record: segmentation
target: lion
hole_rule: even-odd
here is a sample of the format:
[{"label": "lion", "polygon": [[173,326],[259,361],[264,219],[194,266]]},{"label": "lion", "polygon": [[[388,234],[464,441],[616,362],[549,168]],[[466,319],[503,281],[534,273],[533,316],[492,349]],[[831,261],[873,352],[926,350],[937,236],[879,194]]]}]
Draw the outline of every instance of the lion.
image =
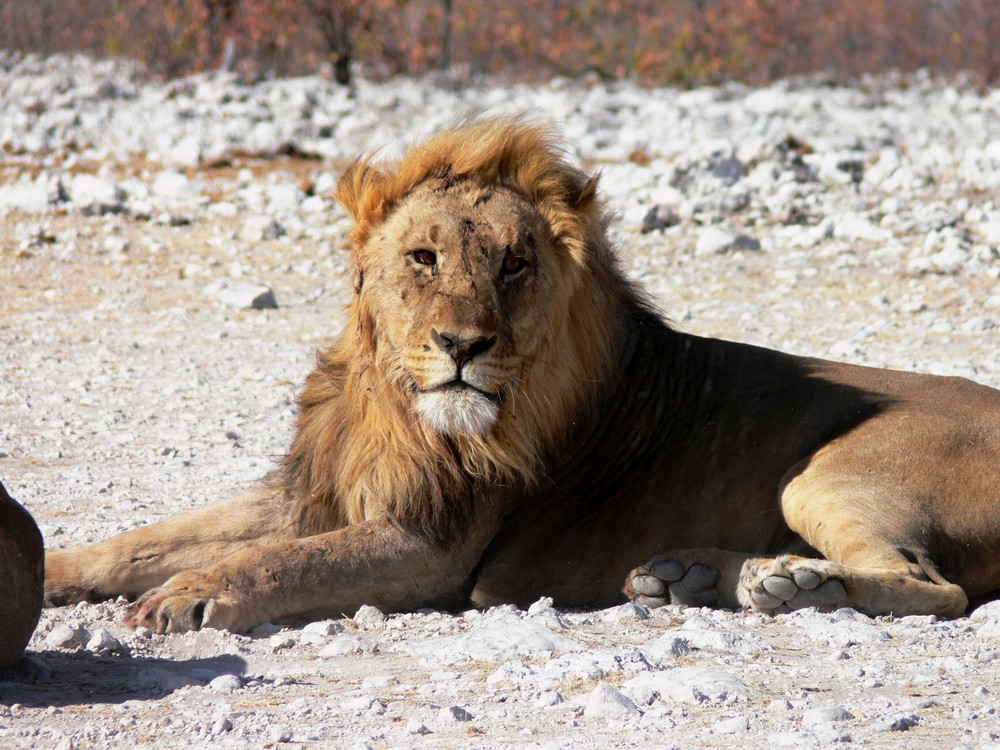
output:
[{"label": "lion", "polygon": [[804,607],[851,607],[869,614],[957,616],[1000,585],[1000,391],[964,380],[840,364],[682,332],[671,326],[621,270],[608,231],[609,215],[597,195],[597,179],[568,163],[551,126],[517,117],[472,119],[413,147],[395,161],[363,157],[347,168],[336,194],[350,216],[354,291],[344,330],[306,378],[290,449],[273,472],[250,494],[130,531],[95,545],[48,552],[46,590],[48,603],[135,596],[127,621],[162,633],[211,627],[243,631],[263,622],[302,621],[351,613],[366,603],[387,612],[530,603],[545,594],[562,607],[605,607],[631,600],[653,607],[673,603],[777,613]]}]

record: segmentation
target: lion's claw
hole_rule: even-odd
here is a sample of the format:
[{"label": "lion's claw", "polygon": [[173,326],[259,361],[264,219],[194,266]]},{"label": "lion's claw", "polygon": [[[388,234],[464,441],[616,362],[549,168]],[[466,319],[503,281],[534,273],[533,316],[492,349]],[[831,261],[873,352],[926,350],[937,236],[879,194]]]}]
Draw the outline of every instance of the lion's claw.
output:
[{"label": "lion's claw", "polygon": [[235,630],[238,626],[234,604],[212,585],[207,576],[193,572],[177,574],[160,587],[147,592],[130,606],[126,614],[126,624],[133,628],[143,626],[157,633],[175,633],[197,630],[207,627]]},{"label": "lion's claw", "polygon": [[716,606],[719,601],[718,583],[721,575],[715,568],[698,563],[686,567],[682,562],[673,559],[663,559],[650,562],[633,570],[626,581],[625,592],[629,599],[637,603],[656,608],[668,604],[680,604],[690,606]]},{"label": "lion's claw", "polygon": [[772,559],[749,560],[744,565],[739,584],[738,593],[740,602],[749,609],[769,614],[776,614],[806,607],[815,607],[824,611],[835,609],[846,601],[847,593],[843,582],[836,577],[837,566],[828,561],[784,556]]}]

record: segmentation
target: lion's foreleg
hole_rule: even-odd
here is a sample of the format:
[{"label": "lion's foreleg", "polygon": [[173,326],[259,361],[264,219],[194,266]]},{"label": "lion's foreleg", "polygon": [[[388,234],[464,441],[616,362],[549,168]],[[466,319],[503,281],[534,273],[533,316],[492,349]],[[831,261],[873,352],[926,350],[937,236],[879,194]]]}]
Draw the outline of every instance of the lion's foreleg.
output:
[{"label": "lion's foreleg", "polygon": [[46,552],[45,601],[51,605],[69,604],[77,601],[106,599],[121,595],[133,597],[161,584],[171,576],[184,570],[203,568],[225,559],[242,548],[291,537],[283,502],[272,490],[260,489],[244,496],[214,504],[123,533],[101,543]]},{"label": "lion's foreleg", "polygon": [[364,603],[389,611],[405,611],[427,606],[454,606],[468,593],[470,576],[485,542],[467,538],[459,545],[444,547],[387,521],[370,521],[312,537],[242,550],[220,564],[198,571],[182,573],[144,595],[131,609],[128,621],[163,633],[210,627],[241,631],[263,622],[351,614]]}]

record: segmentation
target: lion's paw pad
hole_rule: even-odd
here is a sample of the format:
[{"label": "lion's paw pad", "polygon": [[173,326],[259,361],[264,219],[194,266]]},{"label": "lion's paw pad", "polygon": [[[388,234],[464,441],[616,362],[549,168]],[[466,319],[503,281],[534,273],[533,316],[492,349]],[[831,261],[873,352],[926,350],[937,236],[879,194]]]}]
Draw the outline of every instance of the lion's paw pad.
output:
[{"label": "lion's paw pad", "polygon": [[719,571],[709,566],[696,563],[686,567],[683,563],[677,560],[668,559],[652,562],[633,571],[626,584],[626,593],[634,602],[651,607],[657,607],[669,604],[681,604],[691,606],[715,606],[719,600],[719,593],[717,587],[720,577]]},{"label": "lion's paw pad", "polygon": [[774,560],[747,562],[741,577],[739,597],[744,605],[752,609],[773,614],[808,607],[816,607],[821,610],[831,610],[846,601],[847,594],[843,583],[834,576],[827,561],[790,561],[779,558]]}]

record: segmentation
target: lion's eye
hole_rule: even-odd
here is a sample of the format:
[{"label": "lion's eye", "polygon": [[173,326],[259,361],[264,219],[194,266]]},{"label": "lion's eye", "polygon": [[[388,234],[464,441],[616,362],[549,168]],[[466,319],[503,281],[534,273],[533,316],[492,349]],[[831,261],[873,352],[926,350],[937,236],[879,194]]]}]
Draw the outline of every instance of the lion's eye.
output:
[{"label": "lion's eye", "polygon": [[432,267],[436,265],[436,254],[432,251],[425,249],[419,249],[410,253],[411,258],[418,264]]},{"label": "lion's eye", "polygon": [[508,278],[518,275],[526,269],[528,265],[527,259],[521,256],[509,255],[504,258],[502,266],[502,274]]}]

